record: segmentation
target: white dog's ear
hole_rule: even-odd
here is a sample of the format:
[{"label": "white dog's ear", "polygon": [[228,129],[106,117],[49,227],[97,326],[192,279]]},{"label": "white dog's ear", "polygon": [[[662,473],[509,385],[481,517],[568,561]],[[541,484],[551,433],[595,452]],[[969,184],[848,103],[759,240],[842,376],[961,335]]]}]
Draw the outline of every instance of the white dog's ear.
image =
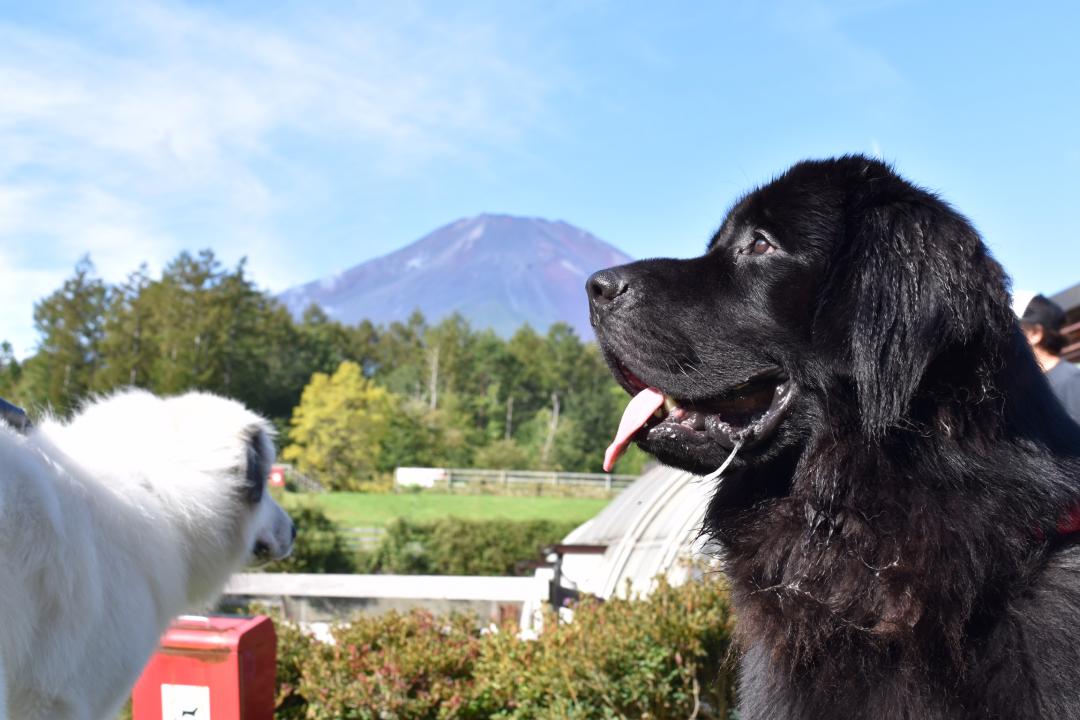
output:
[{"label": "white dog's ear", "polygon": [[246,460],[244,490],[244,497],[252,505],[258,504],[261,500],[264,492],[274,456],[272,441],[263,427],[256,425],[250,428],[245,432]]}]

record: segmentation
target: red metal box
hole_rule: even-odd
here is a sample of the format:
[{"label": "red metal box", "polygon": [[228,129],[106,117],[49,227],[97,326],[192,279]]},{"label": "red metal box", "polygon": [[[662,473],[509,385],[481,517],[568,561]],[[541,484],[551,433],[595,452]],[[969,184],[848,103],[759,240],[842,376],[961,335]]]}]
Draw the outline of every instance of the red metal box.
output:
[{"label": "red metal box", "polygon": [[133,720],[273,720],[276,668],[276,637],[272,621],[266,616],[245,617],[227,616],[196,617],[184,616],[174,622],[162,637],[159,649],[149,662],[133,691]]}]

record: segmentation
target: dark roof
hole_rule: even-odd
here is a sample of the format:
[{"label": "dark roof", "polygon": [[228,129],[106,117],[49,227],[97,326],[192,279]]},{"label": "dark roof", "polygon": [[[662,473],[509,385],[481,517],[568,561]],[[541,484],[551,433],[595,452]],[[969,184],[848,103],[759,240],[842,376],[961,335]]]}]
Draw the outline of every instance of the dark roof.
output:
[{"label": "dark roof", "polygon": [[1049,297],[1051,300],[1063,308],[1067,313],[1080,308],[1080,283],[1078,283]]}]

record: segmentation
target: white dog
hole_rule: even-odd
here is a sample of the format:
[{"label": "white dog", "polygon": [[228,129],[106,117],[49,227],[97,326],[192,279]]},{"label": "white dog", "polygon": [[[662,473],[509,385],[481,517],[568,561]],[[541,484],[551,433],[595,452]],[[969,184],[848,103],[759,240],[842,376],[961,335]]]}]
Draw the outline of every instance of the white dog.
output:
[{"label": "white dog", "polygon": [[273,456],[270,424],[236,402],[198,392],[163,400],[144,392],[130,391],[94,402],[67,424],[48,420],[24,436],[0,420],[0,720],[112,720],[172,617],[208,602],[218,594],[229,576],[253,554],[279,559],[290,553],[296,529],[264,487]]}]

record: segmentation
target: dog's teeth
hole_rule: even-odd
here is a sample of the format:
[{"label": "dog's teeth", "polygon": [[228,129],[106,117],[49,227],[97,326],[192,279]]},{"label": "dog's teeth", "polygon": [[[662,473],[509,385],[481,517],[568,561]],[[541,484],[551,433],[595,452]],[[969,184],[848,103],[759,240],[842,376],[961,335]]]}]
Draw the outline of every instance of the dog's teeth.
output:
[{"label": "dog's teeth", "polygon": [[670,397],[665,395],[662,406],[653,413],[653,416],[659,419],[663,419],[677,407],[678,407],[676,401]]}]

